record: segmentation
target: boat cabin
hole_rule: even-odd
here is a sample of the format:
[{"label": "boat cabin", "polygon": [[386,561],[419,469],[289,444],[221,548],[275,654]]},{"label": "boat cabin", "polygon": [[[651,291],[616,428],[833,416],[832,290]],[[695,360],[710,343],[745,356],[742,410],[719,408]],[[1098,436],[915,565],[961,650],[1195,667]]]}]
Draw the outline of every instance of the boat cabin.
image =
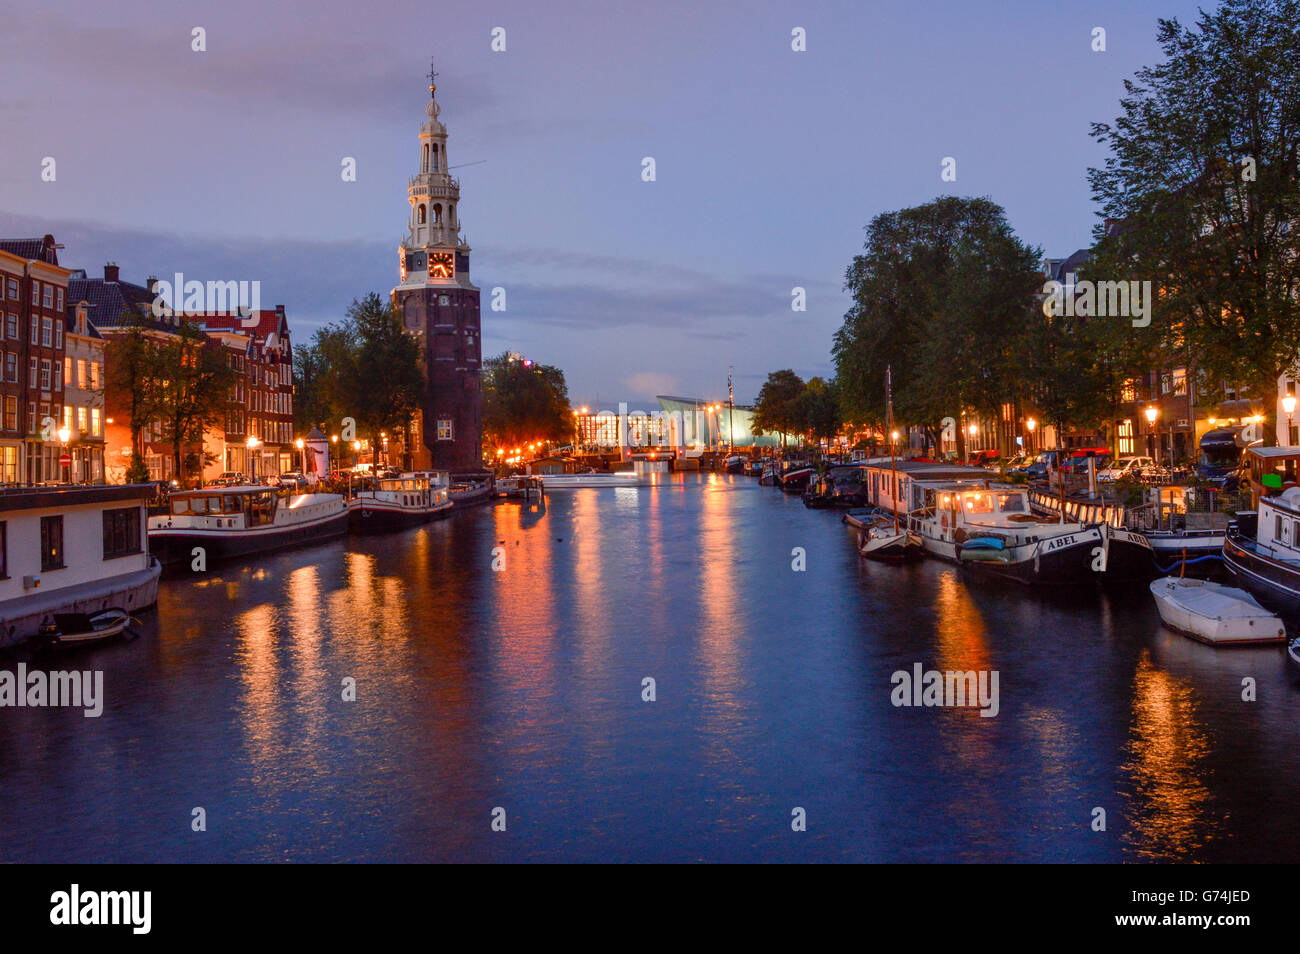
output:
[{"label": "boat cabin", "polygon": [[1253,446],[1246,449],[1244,460],[1253,503],[1256,507],[1262,498],[1281,494],[1293,487],[1300,486],[1297,476],[1300,471],[1300,447],[1273,447]]},{"label": "boat cabin", "polygon": [[193,528],[214,529],[248,529],[274,524],[277,510],[289,495],[287,490],[256,486],[247,486],[172,493],[168,501],[168,515],[151,519],[151,525],[164,521],[170,526],[181,525]]},{"label": "boat cabin", "polygon": [[996,477],[995,472],[966,466],[897,460],[892,467],[888,458],[883,460],[874,460],[865,465],[862,480],[867,504],[889,511],[896,506],[900,514],[931,506],[924,492],[925,487],[945,483],[956,485],[984,486]]}]

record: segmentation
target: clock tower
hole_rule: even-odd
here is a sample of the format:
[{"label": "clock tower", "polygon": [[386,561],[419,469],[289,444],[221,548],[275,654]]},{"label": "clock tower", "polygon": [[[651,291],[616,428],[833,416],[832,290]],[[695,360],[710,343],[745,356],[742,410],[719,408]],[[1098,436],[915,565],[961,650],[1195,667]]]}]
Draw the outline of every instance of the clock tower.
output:
[{"label": "clock tower", "polygon": [[459,231],[460,182],[449,174],[446,127],[440,120],[441,107],[436,100],[436,72],[430,67],[427,118],[419,130],[419,173],[408,181],[409,230],[399,249],[399,284],[391,294],[407,331],[420,339],[427,386],[414,435],[411,466],[415,469],[434,469],[462,473],[482,470],[480,369],[481,357],[479,290],[469,279],[470,248]]}]

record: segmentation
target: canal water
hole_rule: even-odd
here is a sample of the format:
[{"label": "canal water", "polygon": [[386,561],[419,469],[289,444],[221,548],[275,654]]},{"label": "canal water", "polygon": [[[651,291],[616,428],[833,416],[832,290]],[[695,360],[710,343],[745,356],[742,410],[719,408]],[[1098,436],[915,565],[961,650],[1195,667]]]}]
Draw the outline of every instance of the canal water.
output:
[{"label": "canal water", "polygon": [[[103,670],[105,703],[99,719],[68,709],[0,709],[0,860],[7,861],[889,861],[1291,861],[1299,844],[1300,749],[1295,742],[1300,689],[1280,648],[1214,650],[1163,630],[1146,589],[1052,593],[966,581],[957,568],[931,561],[905,568],[861,562],[838,514],[816,510],[742,475],[675,475],[656,487],[555,492],[541,513],[513,501],[482,507],[408,533],[341,541],[166,580],[140,640],[64,656],[59,666]],[[895,707],[892,675],[922,669],[998,671],[999,706],[994,718],[973,707]],[[1242,701],[1245,678],[1254,679],[1255,701]],[[344,701],[344,680],[355,680],[355,701]]]}]

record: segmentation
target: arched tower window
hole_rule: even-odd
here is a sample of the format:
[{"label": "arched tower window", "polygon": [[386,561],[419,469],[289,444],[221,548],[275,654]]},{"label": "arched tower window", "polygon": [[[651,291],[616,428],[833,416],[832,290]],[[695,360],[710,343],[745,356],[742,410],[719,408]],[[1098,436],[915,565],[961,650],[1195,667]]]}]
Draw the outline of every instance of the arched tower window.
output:
[{"label": "arched tower window", "polygon": [[434,224],[439,226],[442,222],[442,207],[440,203],[436,203],[433,207],[434,219]]},{"label": "arched tower window", "polygon": [[422,225],[426,223],[426,208],[422,203],[418,207],[418,224]]},{"label": "arched tower window", "polygon": [[429,144],[427,143],[423,145],[422,167],[422,171],[426,172],[430,171],[429,168],[430,153]]},{"label": "arched tower window", "polygon": [[435,172],[440,171],[439,166],[439,148],[436,143],[432,145],[432,159],[433,163],[431,171]]},{"label": "arched tower window", "polygon": [[454,204],[449,203],[448,208],[448,224],[450,227],[454,227],[456,223]]}]

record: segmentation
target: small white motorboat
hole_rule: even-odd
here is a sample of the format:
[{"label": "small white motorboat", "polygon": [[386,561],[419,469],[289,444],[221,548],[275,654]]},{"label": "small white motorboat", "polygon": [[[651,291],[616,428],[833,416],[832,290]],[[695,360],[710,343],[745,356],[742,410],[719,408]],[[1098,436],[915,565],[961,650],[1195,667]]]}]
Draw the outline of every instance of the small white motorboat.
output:
[{"label": "small white motorboat", "polygon": [[626,471],[609,473],[593,471],[586,473],[541,475],[542,488],[547,493],[563,490],[574,489],[651,486],[654,482],[652,475]]},{"label": "small white motorboat", "polygon": [[1263,607],[1246,591],[1198,579],[1165,577],[1149,584],[1161,617],[1168,627],[1200,641],[1215,645],[1245,645],[1283,641],[1286,637],[1285,627],[1281,619]]}]

